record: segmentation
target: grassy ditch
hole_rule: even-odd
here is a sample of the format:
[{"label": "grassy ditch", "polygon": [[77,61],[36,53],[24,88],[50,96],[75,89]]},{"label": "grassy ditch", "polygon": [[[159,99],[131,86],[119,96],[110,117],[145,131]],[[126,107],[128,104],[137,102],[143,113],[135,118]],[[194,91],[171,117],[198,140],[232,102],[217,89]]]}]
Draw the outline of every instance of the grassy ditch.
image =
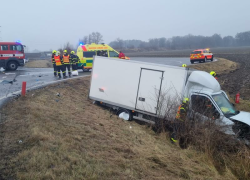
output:
[{"label": "grassy ditch", "polygon": [[25,67],[32,68],[52,68],[53,66],[50,60],[31,60],[25,64]]},{"label": "grassy ditch", "polygon": [[205,154],[191,148],[184,150],[180,149],[177,145],[170,143],[166,133],[156,134],[146,125],[140,125],[133,121],[129,122],[120,120],[110,112],[95,105],[88,98],[89,78],[81,78],[49,86],[43,89],[33,91],[28,93],[26,97],[17,99],[9,103],[1,110],[2,116],[0,128],[0,158],[0,179],[115,179],[228,179],[236,179],[228,168],[222,175],[216,170],[211,159]]}]

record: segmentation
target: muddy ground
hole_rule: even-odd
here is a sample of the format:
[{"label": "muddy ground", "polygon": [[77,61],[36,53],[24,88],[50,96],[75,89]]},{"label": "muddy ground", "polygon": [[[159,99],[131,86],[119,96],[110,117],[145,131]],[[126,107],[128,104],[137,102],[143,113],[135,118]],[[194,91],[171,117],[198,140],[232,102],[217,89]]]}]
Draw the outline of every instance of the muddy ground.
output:
[{"label": "muddy ground", "polygon": [[230,72],[231,73],[221,74],[220,77],[219,76],[220,80],[221,81],[225,83],[221,83],[222,89],[224,89],[229,92],[230,95],[233,96],[239,92],[242,99],[249,100],[250,100],[250,54],[215,54],[216,57],[226,58],[227,59],[238,63],[239,64],[239,68]]}]

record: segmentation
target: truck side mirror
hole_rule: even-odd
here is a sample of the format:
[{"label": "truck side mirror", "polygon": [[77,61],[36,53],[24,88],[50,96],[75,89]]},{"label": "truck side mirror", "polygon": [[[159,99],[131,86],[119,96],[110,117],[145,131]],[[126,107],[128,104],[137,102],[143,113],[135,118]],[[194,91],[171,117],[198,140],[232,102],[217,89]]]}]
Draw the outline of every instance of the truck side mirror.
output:
[{"label": "truck side mirror", "polygon": [[220,113],[217,111],[215,111],[213,115],[215,119],[219,119],[220,117]]}]

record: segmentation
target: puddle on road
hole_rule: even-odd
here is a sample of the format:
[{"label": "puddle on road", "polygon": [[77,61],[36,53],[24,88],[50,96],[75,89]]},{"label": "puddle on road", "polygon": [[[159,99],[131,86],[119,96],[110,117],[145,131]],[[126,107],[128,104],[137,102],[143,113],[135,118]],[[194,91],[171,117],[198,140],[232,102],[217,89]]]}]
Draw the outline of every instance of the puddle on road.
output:
[{"label": "puddle on road", "polygon": [[0,84],[12,84],[18,80],[13,79],[15,80],[0,80]]}]

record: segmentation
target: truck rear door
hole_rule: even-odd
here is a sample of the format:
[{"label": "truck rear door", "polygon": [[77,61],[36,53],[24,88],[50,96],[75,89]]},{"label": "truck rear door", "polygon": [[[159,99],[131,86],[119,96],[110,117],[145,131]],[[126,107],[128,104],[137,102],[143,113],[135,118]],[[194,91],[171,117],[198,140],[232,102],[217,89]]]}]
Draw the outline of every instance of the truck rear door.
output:
[{"label": "truck rear door", "polygon": [[157,114],[157,110],[158,106],[160,91],[162,83],[163,75],[163,71],[152,70],[148,69],[141,69],[140,79],[138,89],[135,109],[154,114]]}]

